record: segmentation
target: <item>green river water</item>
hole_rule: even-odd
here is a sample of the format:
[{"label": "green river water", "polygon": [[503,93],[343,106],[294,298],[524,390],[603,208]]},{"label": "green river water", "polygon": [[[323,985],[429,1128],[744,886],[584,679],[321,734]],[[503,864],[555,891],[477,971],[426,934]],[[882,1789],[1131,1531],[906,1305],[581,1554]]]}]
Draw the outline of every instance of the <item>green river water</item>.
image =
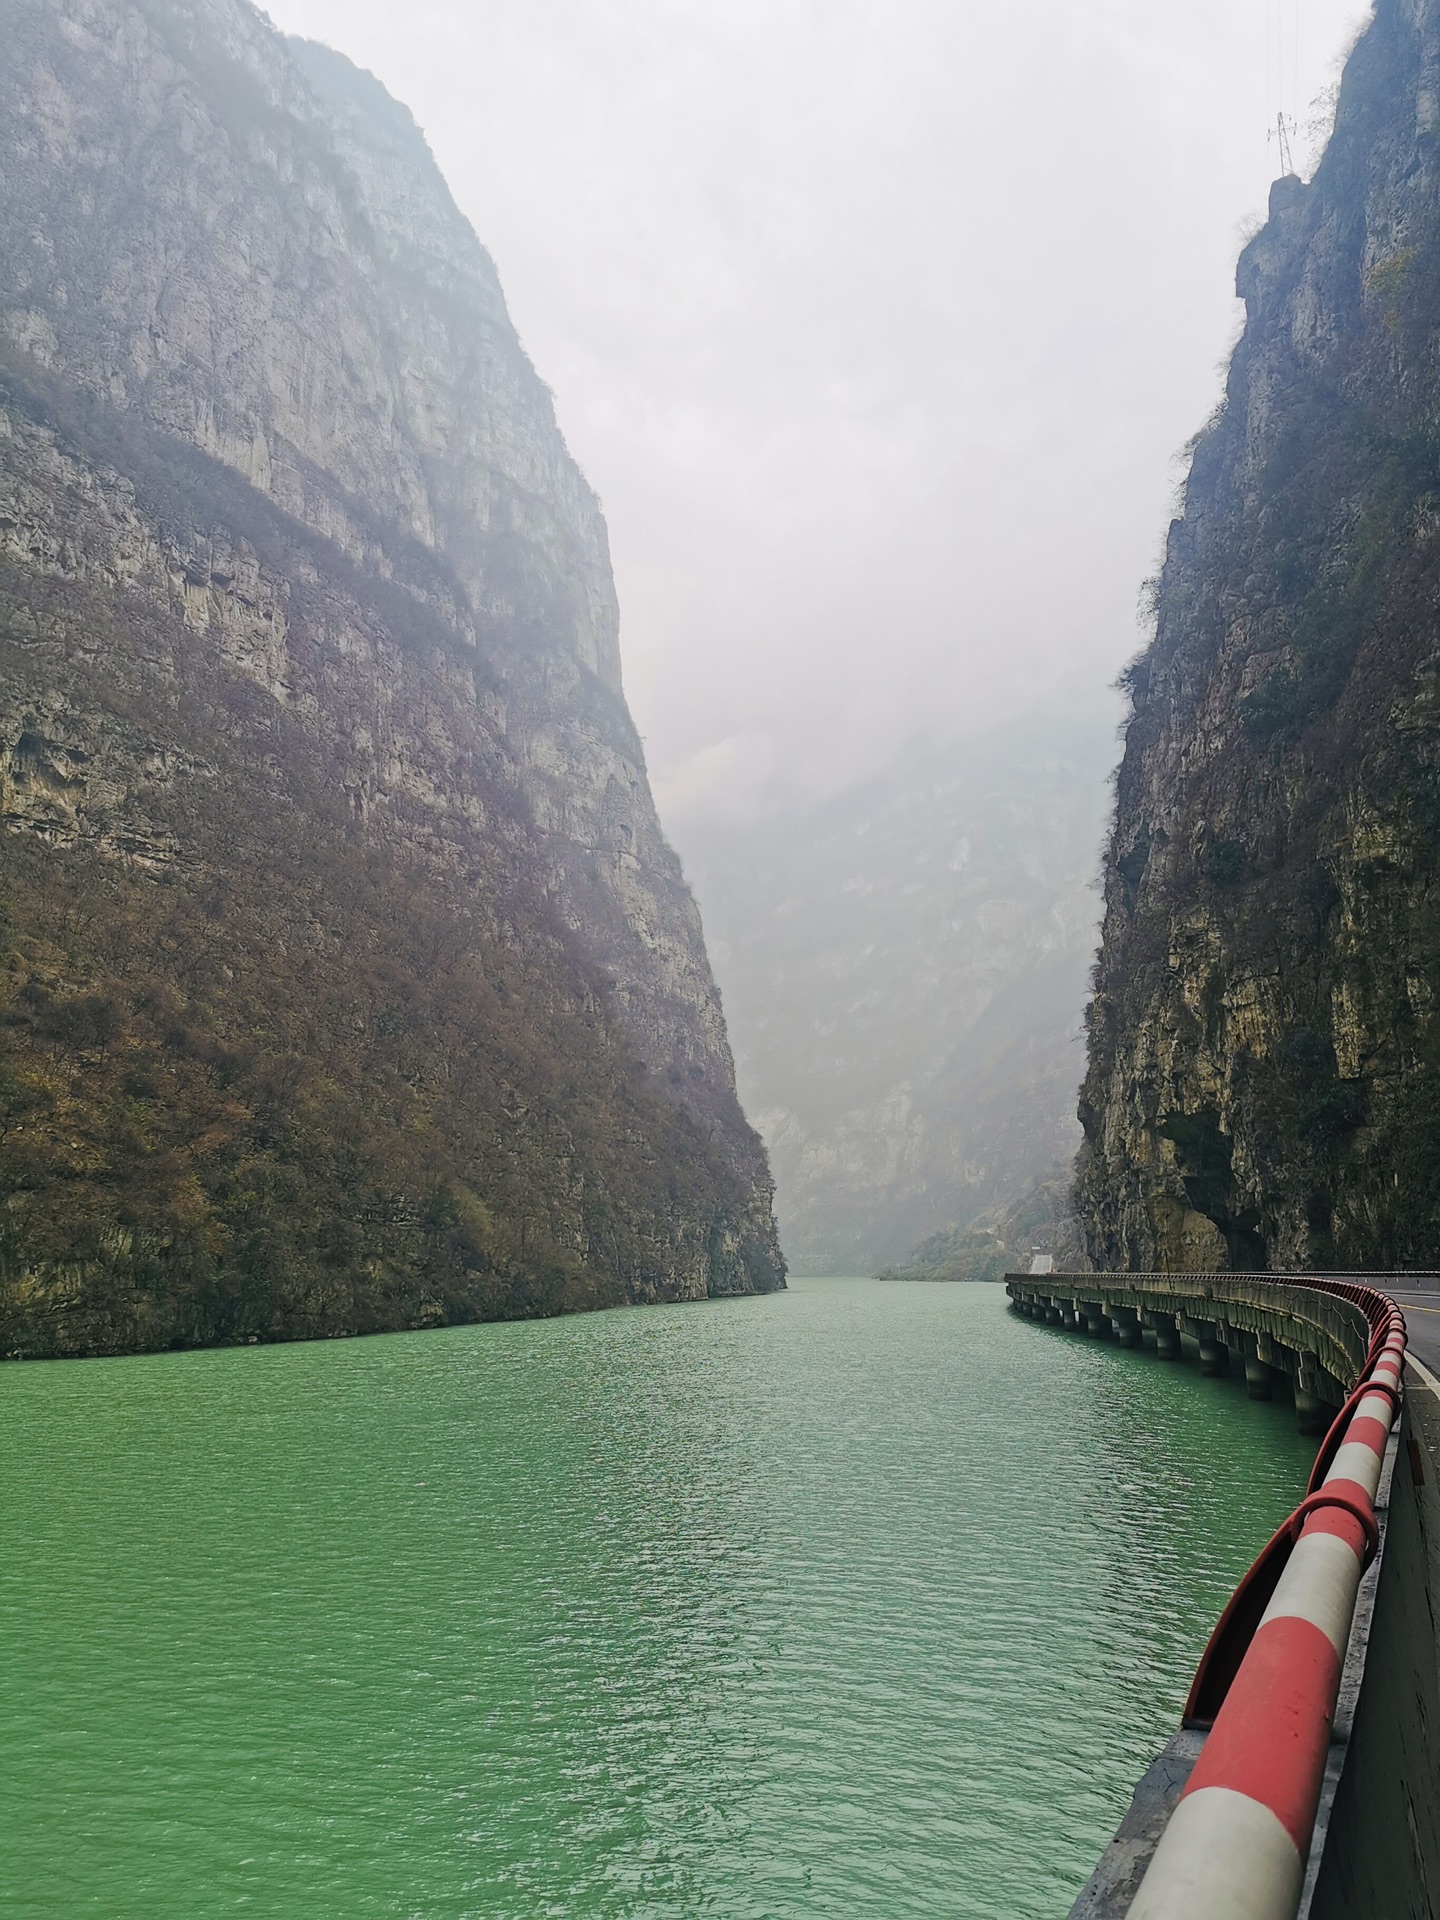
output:
[{"label": "green river water", "polygon": [[1312,1453],[1286,1407],[1248,1404],[1242,1387],[1015,1320],[998,1287],[803,1280],[778,1297],[351,1341],[99,1362],[15,1365],[0,1370],[0,1660],[0,1910],[12,1920],[199,1920],[230,1914],[277,1920],[539,1920],[774,1920],[1063,1916],[1128,1799],[1135,1778],[1174,1726],[1193,1662],[1237,1575],[1301,1490]]}]

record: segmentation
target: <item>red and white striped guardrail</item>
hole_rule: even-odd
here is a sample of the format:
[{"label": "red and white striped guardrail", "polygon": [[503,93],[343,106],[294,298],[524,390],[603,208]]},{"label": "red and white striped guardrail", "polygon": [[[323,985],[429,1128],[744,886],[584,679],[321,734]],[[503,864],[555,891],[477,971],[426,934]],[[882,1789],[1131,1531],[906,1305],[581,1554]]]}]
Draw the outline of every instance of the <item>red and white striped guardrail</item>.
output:
[{"label": "red and white striped guardrail", "polygon": [[1127,1920],[1295,1920],[1311,1841],[1344,1658],[1361,1577],[1376,1549],[1378,1533],[1374,1504],[1386,1445],[1399,1410],[1406,1338],[1403,1314],[1384,1296],[1368,1288],[1312,1281],[1361,1305],[1370,1321],[1373,1339],[1359,1383],[1322,1444],[1306,1497],[1247,1574],[1218,1625],[1195,1677],[1185,1722],[1211,1730],[1132,1903]]}]

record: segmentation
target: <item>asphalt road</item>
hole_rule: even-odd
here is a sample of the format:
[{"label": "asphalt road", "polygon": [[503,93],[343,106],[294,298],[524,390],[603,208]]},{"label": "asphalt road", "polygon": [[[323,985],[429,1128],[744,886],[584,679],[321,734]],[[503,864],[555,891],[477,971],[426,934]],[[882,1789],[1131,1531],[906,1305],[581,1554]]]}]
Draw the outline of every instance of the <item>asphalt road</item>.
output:
[{"label": "asphalt road", "polygon": [[1409,1275],[1392,1285],[1378,1277],[1369,1282],[1389,1294],[1405,1312],[1409,1346],[1431,1372],[1440,1375],[1440,1275]]}]

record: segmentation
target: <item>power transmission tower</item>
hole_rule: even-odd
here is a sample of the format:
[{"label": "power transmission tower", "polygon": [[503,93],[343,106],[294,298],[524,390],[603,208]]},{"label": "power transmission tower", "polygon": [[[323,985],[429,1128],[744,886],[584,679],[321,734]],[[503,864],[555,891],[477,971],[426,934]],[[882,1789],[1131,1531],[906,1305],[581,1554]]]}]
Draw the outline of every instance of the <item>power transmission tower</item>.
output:
[{"label": "power transmission tower", "polygon": [[1297,130],[1296,122],[1281,111],[1276,115],[1276,124],[1269,137],[1278,141],[1280,168],[1280,177],[1286,177],[1294,172],[1290,143],[1290,135]]}]

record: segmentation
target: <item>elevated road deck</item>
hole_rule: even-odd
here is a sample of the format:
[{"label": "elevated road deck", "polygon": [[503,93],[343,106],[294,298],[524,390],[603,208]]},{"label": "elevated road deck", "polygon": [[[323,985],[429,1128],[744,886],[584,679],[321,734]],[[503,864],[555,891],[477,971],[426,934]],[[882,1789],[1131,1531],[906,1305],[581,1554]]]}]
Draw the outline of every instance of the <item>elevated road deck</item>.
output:
[{"label": "elevated road deck", "polygon": [[[1439,1272],[1369,1275],[1011,1273],[1005,1282],[1016,1312],[1078,1335],[1152,1353],[1159,1362],[1197,1361],[1202,1372],[1243,1374],[1252,1396],[1292,1398],[1301,1429],[1326,1434],[1307,1496],[1246,1577],[1211,1640],[1178,1730],[1144,1775],[1118,1831],[1072,1911],[1073,1920],[1241,1920],[1433,1920],[1440,1912],[1440,1384],[1440,1276]],[[1268,1730],[1282,1761],[1302,1720],[1313,1721],[1313,1765],[1304,1814],[1285,1829],[1299,1854],[1283,1877],[1244,1867],[1246,1836],[1227,1827],[1185,1854],[1186,1836],[1210,1801],[1234,1824],[1234,1805],[1268,1806],[1277,1766],[1252,1764]],[[1325,1623],[1331,1641],[1326,1689],[1312,1700],[1288,1669],[1279,1690],[1265,1676],[1278,1648]],[[1304,1591],[1309,1556],[1350,1552],[1352,1597],[1340,1618]],[[1381,1336],[1400,1353],[1385,1380]],[[1356,1461],[1369,1450],[1370,1471],[1353,1485]],[[1349,1526],[1355,1536],[1343,1551],[1332,1538]],[[1382,1295],[1405,1314],[1406,1334]],[[1226,1782],[1232,1761],[1245,1778]]]}]

